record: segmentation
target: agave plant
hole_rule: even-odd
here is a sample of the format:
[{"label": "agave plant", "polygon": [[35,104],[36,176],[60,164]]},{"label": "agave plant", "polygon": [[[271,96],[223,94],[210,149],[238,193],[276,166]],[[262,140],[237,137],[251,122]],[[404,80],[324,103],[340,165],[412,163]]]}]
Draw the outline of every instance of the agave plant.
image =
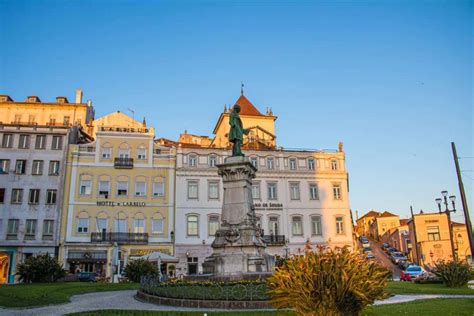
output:
[{"label": "agave plant", "polygon": [[449,287],[458,287],[465,286],[468,282],[470,278],[470,267],[467,262],[455,261],[438,261],[435,265],[433,272],[435,275],[442,279],[444,284]]},{"label": "agave plant", "polygon": [[387,298],[387,294],[384,290],[391,272],[387,269],[372,262],[368,262],[358,254],[350,252],[347,248],[336,248],[335,250],[320,248],[313,252],[310,247],[305,247],[305,254],[301,256],[295,256],[288,259],[284,265],[277,267],[274,273],[268,280],[270,303],[277,308],[294,308],[298,314],[311,316],[328,315],[338,316],[347,315],[359,315],[363,308],[377,299]]}]

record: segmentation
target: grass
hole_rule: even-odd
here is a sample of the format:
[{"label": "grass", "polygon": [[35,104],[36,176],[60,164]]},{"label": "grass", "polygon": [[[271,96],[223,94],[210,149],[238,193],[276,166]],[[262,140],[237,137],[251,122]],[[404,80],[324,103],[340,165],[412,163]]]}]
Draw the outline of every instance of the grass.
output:
[{"label": "grass", "polygon": [[[362,314],[364,316],[382,316],[409,315],[424,316],[441,315],[445,316],[456,315],[472,315],[474,310],[474,299],[434,299],[432,300],[418,301],[406,303],[385,305],[381,306],[372,306],[365,309]],[[150,311],[100,310],[101,311],[86,312],[70,314],[76,316],[105,316],[120,315],[143,316],[202,316],[205,312],[163,311],[156,312]],[[295,312],[287,311],[278,312],[270,311],[254,311],[242,312],[206,312],[210,316],[248,316],[252,315],[265,316],[275,315],[280,316],[296,316]]]},{"label": "grass", "polygon": [[474,290],[469,288],[466,286],[458,288],[449,288],[442,284],[417,284],[410,282],[394,281],[388,283],[387,290],[389,293],[396,294],[447,294],[474,295]]},{"label": "grass", "polygon": [[65,303],[69,302],[69,298],[73,295],[94,292],[134,289],[138,289],[139,284],[127,283],[129,284],[92,283],[72,282],[67,282],[65,283],[28,284],[28,285],[21,284],[17,285],[6,285],[0,286],[0,306],[9,308],[42,306],[47,305]]}]

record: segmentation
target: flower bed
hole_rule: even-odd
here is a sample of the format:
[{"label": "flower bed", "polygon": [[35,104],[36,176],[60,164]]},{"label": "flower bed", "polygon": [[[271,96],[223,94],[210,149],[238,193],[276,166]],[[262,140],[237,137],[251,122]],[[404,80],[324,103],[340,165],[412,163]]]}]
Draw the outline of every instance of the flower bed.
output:
[{"label": "flower bed", "polygon": [[141,283],[141,291],[148,294],[162,297],[179,299],[202,300],[240,301],[264,301],[268,300],[267,291],[267,284],[263,281],[226,281],[228,282],[202,281],[170,280],[171,281],[161,282],[156,278],[144,277]]}]

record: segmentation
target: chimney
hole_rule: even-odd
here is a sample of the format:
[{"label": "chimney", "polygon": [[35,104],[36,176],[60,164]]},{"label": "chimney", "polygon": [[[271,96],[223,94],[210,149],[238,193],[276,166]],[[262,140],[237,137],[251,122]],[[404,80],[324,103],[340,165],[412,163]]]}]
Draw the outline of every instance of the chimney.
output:
[{"label": "chimney", "polygon": [[75,102],[77,104],[82,103],[82,99],[83,93],[81,89],[77,89],[76,91],[76,95]]},{"label": "chimney", "polygon": [[87,100],[87,106],[90,107],[92,106],[92,100],[88,99],[90,100]]},{"label": "chimney", "polygon": [[356,220],[360,219],[359,218],[359,214],[357,209],[356,211]]}]

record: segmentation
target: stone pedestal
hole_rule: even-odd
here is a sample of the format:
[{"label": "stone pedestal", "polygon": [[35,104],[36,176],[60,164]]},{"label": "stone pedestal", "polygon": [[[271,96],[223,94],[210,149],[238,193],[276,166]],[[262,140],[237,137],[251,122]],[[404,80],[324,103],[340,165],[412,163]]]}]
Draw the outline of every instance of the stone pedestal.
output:
[{"label": "stone pedestal", "polygon": [[203,268],[204,274],[212,274],[215,276],[234,276],[242,274],[267,272],[267,265],[265,257],[265,243],[261,237],[256,225],[256,218],[253,205],[252,190],[252,180],[255,176],[256,169],[246,157],[230,157],[226,159],[224,164],[218,166],[218,173],[222,176],[224,189],[223,204],[221,216],[221,227],[216,233],[214,242],[212,244],[213,254],[204,261]]}]

